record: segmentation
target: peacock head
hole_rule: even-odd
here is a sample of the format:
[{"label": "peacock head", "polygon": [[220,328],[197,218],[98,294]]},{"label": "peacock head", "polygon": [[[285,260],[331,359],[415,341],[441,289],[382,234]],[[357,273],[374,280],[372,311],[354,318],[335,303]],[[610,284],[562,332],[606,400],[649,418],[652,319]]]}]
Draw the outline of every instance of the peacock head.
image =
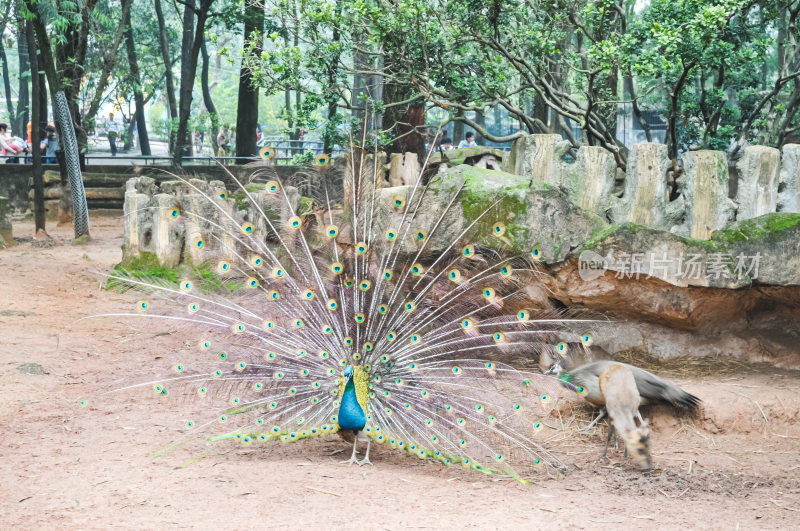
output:
[{"label": "peacock head", "polygon": [[344,373],[345,378],[352,378],[354,371],[353,366],[351,365],[347,365],[344,369],[343,375]]}]

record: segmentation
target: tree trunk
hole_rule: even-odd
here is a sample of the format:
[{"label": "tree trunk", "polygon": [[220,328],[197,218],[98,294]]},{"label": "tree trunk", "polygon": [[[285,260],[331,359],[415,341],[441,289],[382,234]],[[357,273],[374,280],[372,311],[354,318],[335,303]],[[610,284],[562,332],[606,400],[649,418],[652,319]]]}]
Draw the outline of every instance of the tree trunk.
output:
[{"label": "tree trunk", "polygon": [[28,21],[25,25],[26,43],[30,54],[29,58],[32,74],[31,78],[32,84],[32,91],[35,96],[31,103],[31,120],[32,124],[31,139],[31,149],[33,165],[34,199],[34,208],[35,230],[37,234],[40,230],[45,232],[44,183],[40,144],[42,131],[40,131],[40,108],[41,100],[38,96],[43,89],[40,85],[40,80],[36,49],[37,49],[32,24]]},{"label": "tree trunk", "polygon": [[138,133],[140,151],[142,155],[149,156],[151,153],[146,125],[144,110],[144,99],[140,82],[140,76],[133,35],[130,12],[128,10],[125,23],[126,27],[125,34],[127,54],[132,81],[136,108],[135,113],[135,121]]},{"label": "tree trunk", "polygon": [[10,82],[10,76],[8,66],[8,61],[2,39],[0,39],[0,61],[2,61],[2,74],[6,101],[8,113],[9,118],[15,117],[14,106],[12,100],[12,96]]},{"label": "tree trunk", "polygon": [[[259,3],[252,3],[246,2],[244,10],[244,47],[248,56],[243,56],[240,71],[236,127],[236,157],[242,157],[242,159],[237,159],[236,163],[241,164],[248,162],[244,157],[254,157],[257,153],[257,144],[256,131],[258,123],[258,102],[259,92],[258,87],[254,84],[247,63],[249,57],[258,60],[262,48],[261,44],[265,15],[263,6]],[[249,49],[249,44],[256,37],[259,41],[253,48]],[[207,78],[207,68],[204,69]],[[208,61],[203,61],[205,66]]]},{"label": "tree trunk", "polygon": [[635,117],[645,133],[647,142],[652,142],[652,134],[649,125],[643,117],[640,109],[632,75],[629,74],[624,76],[623,80],[624,86],[623,90],[627,92],[629,98],[631,99],[633,112]]},{"label": "tree trunk", "polygon": [[[337,50],[332,60],[327,66],[328,70],[328,86],[326,92],[326,97],[328,101],[328,114],[327,112],[328,123],[331,124],[337,112],[337,107],[338,96],[335,89],[340,55]],[[341,3],[335,0],[334,13],[334,24],[332,34],[332,42],[338,47],[341,37],[338,22],[341,18]],[[323,152],[330,154],[333,149],[333,139],[336,135],[337,131],[329,128],[325,129],[323,140]]]},{"label": "tree trunk", "polygon": [[[417,92],[408,85],[392,83],[386,83],[382,85],[383,91],[381,99],[386,106],[382,119],[381,129],[385,131],[395,138],[387,150],[388,153],[399,153],[412,152],[417,153],[419,160],[424,160],[426,141],[424,132],[425,118],[425,110],[421,99],[413,99]],[[411,102],[400,105],[395,104],[407,101]]]},{"label": "tree trunk", "polygon": [[[297,61],[293,61],[294,77],[297,81],[295,87],[295,112],[296,116],[295,125],[295,135],[294,140],[299,140],[303,136],[299,119],[299,112],[302,100],[302,93],[299,75],[299,66]],[[298,15],[298,9],[297,2],[295,2],[294,7],[295,18],[294,36],[293,41],[294,49],[299,49],[299,24],[300,19]],[[303,149],[302,142],[297,142],[297,147],[296,151],[297,155],[303,155]]]},{"label": "tree trunk", "polygon": [[[103,59],[103,64],[93,98],[90,103],[89,108],[83,119],[88,123],[92,123],[99,109],[103,94],[108,86],[112,71],[116,63],[119,48],[125,32],[126,22],[129,18],[130,11],[133,0],[121,0],[122,17],[115,33],[113,41],[107,54]],[[79,131],[79,144],[86,144],[86,132],[84,128]]]},{"label": "tree trunk", "polygon": [[[485,115],[479,110],[475,110],[475,122],[480,126],[485,129],[486,127],[486,122]],[[485,144],[485,139],[479,131],[481,130],[476,129],[476,133],[475,142],[479,145]]]},{"label": "tree trunk", "polygon": [[[135,110],[130,117],[129,115],[128,124],[126,131],[125,137],[123,140],[123,144],[122,151],[128,152],[132,149],[133,145],[133,129],[137,124],[136,119],[136,115]],[[123,114],[123,123],[125,118]]]},{"label": "tree trunk", "polygon": [[[176,139],[176,157],[193,156],[193,145],[188,121],[191,113],[191,103],[193,99],[193,85],[188,85],[184,80],[195,75],[195,71],[190,71],[191,65],[191,57],[194,35],[197,0],[188,0],[184,6],[182,26],[181,53],[181,80],[179,92],[178,114],[179,118],[178,133]],[[183,113],[186,107],[187,112]]]},{"label": "tree trunk", "polygon": [[505,134],[503,126],[503,117],[502,108],[499,104],[493,107],[493,134],[497,135],[501,135]]},{"label": "tree trunk", "polygon": [[[56,62],[52,52],[45,20],[41,12],[30,21],[34,28],[41,60],[47,79],[53,107],[53,115],[56,126],[59,131],[61,151],[64,157],[58,157],[63,181],[65,175],[69,179],[72,195],[74,234],[76,238],[90,235],[88,212],[80,168],[79,147],[76,140],[75,130],[72,120],[68,101],[62,88],[56,67]],[[25,0],[26,5],[31,12],[37,12],[32,0]]]},{"label": "tree trunk", "polygon": [[[351,103],[353,115],[359,125],[357,130],[353,132],[354,136],[353,141],[359,146],[369,128],[367,112],[368,108],[369,91],[367,85],[369,76],[361,72],[370,69],[369,58],[370,57],[354,48],[353,57],[353,64],[354,68],[352,98]],[[367,40],[362,37],[355,40],[355,47],[367,46]]]},{"label": "tree trunk", "polygon": [[[39,122],[42,133],[48,122],[48,100],[46,86],[46,77],[40,66],[39,77],[39,89],[38,93],[39,103]],[[37,65],[39,62],[37,57],[37,59]]]},{"label": "tree trunk", "polygon": [[[173,156],[173,162],[176,166],[180,166],[182,157],[191,153],[192,143],[189,134],[189,120],[192,100],[192,96],[200,51],[204,39],[205,23],[209,13],[210,7],[214,0],[201,0],[200,6],[195,8],[194,13],[189,7],[185,7],[184,22],[184,33],[183,40],[184,44],[190,43],[190,46],[184,46],[182,57],[181,72],[180,95],[178,114],[179,118],[175,149]],[[196,5],[194,0],[190,0],[189,5]],[[191,27],[194,27],[194,36],[191,35]],[[197,19],[194,25],[195,13]]]},{"label": "tree trunk", "polygon": [[777,24],[778,28],[776,43],[777,69],[778,72],[782,72],[785,64],[786,56],[786,45],[788,20],[787,22],[788,7],[784,7],[780,8]]},{"label": "tree trunk", "polygon": [[178,116],[177,103],[175,93],[175,86],[172,68],[172,63],[169,50],[169,42],[165,22],[161,5],[161,0],[155,0],[154,4],[158,22],[159,30],[159,45],[162,57],[165,67],[165,83],[169,114],[171,122],[169,129],[168,149],[170,153],[174,153],[175,141],[174,130],[175,126],[174,122]]},{"label": "tree trunk", "polygon": [[670,105],[667,123],[667,138],[668,156],[672,159],[674,163],[677,159],[679,148],[677,134],[677,126],[678,116],[680,109],[680,95],[688,78],[688,75],[694,65],[684,65],[684,69],[680,77],[670,92]]},{"label": "tree trunk", "polygon": [[26,128],[29,121],[29,78],[30,74],[29,61],[29,54],[24,22],[20,19],[18,26],[18,48],[19,70],[19,80],[18,99],[16,121],[12,123],[12,128],[16,131],[16,135],[22,137],[26,137]]},{"label": "tree trunk", "polygon": [[[460,141],[464,139],[464,122],[458,119],[454,122],[453,133],[453,144],[457,146]],[[456,118],[464,117],[464,111],[460,109],[456,113]]]},{"label": "tree trunk", "polygon": [[[289,132],[289,136],[290,140],[296,140],[296,132],[294,129],[294,118],[292,110],[291,94],[291,90],[287,89],[284,92],[284,103],[286,111],[287,117],[287,129]],[[291,146],[291,142],[289,145]],[[287,152],[288,155],[288,149]]]},{"label": "tree trunk", "polygon": [[201,75],[201,83],[204,105],[209,115],[211,122],[211,140],[213,148],[213,154],[217,153],[219,147],[216,140],[219,132],[219,118],[217,110],[212,100],[211,89],[208,82],[209,66],[209,55],[207,49],[207,43],[205,39],[201,48],[203,59]]},{"label": "tree trunk", "polygon": [[538,93],[534,93],[532,100],[532,110],[527,114],[533,118],[534,123],[539,128],[528,133],[540,133],[545,134],[555,129],[551,126],[556,125],[550,123],[549,115],[550,109],[542,96]]}]

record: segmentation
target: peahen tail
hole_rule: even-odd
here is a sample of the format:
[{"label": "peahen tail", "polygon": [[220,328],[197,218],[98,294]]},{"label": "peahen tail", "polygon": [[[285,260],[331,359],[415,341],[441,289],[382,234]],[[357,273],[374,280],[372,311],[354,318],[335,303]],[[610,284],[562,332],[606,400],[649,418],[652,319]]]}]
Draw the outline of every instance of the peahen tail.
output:
[{"label": "peahen tail", "polygon": [[685,391],[673,383],[643,369],[633,366],[629,366],[632,372],[641,396],[652,402],[664,402],[676,407],[683,407],[691,410],[695,410],[700,406],[701,400],[697,397]]},{"label": "peahen tail", "polygon": [[127,387],[152,386],[160,397],[189,397],[203,401],[195,416],[184,419],[186,434],[200,431],[212,438],[233,438],[244,443],[275,439],[289,442],[339,431],[338,414],[345,388],[344,369],[350,366],[355,392],[367,419],[363,431],[373,440],[424,458],[489,471],[502,470],[518,477],[538,467],[563,470],[565,464],[547,448],[545,422],[556,400],[567,392],[557,379],[514,367],[508,358],[519,351],[534,359],[541,353],[583,349],[590,336],[579,332],[588,323],[557,311],[543,312],[533,309],[520,286],[536,281],[538,248],[526,256],[506,256],[516,235],[503,221],[508,218],[499,201],[465,221],[462,201],[464,179],[434,177],[430,182],[390,188],[383,183],[380,157],[354,149],[341,189],[320,185],[311,205],[295,188],[279,181],[269,167],[257,169],[254,182],[240,186],[233,196],[205,182],[178,177],[167,187],[177,191],[177,199],[167,203],[162,195],[150,207],[155,215],[166,212],[171,225],[162,230],[188,245],[184,260],[194,264],[180,279],[153,278],[134,271],[112,273],[108,284],[144,293],[133,311],[116,315],[151,319],[185,327],[191,347],[175,353],[174,375]]},{"label": "peahen tail", "polygon": [[561,378],[565,385],[569,388],[579,386],[583,388],[582,393],[587,400],[601,406],[603,401],[598,382],[601,373],[609,366],[618,364],[629,368],[633,375],[639,394],[648,403],[659,402],[694,410],[699,407],[701,400],[682,389],[675,384],[648,371],[632,365],[611,360],[597,360],[565,371],[561,371],[560,364],[555,366],[559,368],[552,372],[562,372]]}]

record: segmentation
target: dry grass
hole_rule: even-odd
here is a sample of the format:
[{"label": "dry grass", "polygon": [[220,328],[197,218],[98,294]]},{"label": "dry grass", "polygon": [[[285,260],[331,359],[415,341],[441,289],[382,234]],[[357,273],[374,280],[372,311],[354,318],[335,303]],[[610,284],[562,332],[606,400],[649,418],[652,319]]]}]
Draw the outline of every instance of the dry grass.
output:
[{"label": "dry grass", "polygon": [[631,364],[654,373],[679,377],[698,377],[718,375],[726,375],[746,373],[790,373],[794,375],[800,375],[800,371],[790,371],[779,369],[768,363],[747,363],[729,356],[706,356],[702,357],[690,356],[684,356],[672,358],[658,358],[651,355],[640,348],[635,347],[618,352],[612,356],[614,360]]}]

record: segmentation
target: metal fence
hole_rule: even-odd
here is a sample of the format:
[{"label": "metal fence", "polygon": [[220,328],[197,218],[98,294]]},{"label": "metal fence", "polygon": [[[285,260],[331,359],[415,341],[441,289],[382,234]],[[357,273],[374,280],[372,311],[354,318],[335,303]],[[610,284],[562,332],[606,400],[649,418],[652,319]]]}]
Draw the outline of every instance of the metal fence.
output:
[{"label": "metal fence", "polygon": [[[266,138],[259,142],[259,150],[265,146],[271,147],[275,153],[271,159],[275,164],[290,165],[295,161],[295,157],[311,152],[315,155],[323,154],[324,143],[320,141],[288,140]],[[169,155],[141,155],[123,151],[119,149],[115,157],[108,153],[88,153],[83,156],[86,165],[134,164],[143,166],[172,165],[174,158]],[[181,166],[209,166],[219,164],[233,164],[263,160],[261,156],[247,157],[237,157],[232,155],[218,156],[214,154],[182,157]],[[31,164],[30,155],[0,155],[0,160],[8,164]],[[332,150],[331,156],[337,156],[345,152],[339,145]]]}]

